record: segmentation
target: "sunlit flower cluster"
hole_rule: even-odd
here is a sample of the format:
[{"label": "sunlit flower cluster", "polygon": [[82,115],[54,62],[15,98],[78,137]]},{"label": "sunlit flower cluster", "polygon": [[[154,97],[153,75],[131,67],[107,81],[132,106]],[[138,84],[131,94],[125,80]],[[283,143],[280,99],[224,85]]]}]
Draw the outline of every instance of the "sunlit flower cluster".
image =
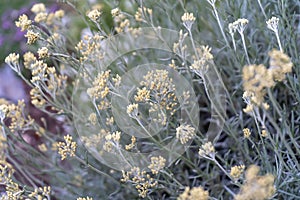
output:
[{"label": "sunlit flower cluster", "polygon": [[129,181],[133,183],[138,192],[140,197],[145,198],[150,190],[150,189],[155,187],[156,185],[157,187],[158,182],[153,179],[146,171],[142,170],[138,167],[133,167],[131,170],[126,172],[122,171],[123,177],[121,180],[123,182],[127,182]]},{"label": "sunlit flower cluster", "polygon": [[263,200],[271,198],[274,194],[276,190],[274,186],[274,182],[275,178],[272,174],[267,174],[263,176],[258,176],[260,169],[259,167],[255,165],[250,165],[252,166],[249,166],[245,174],[245,178],[246,178],[244,185],[243,185],[239,194],[235,196],[235,200],[250,200],[254,199],[259,200]]},{"label": "sunlit flower cluster", "polygon": [[200,186],[199,187],[195,187],[191,188],[190,187],[186,187],[184,192],[176,199],[178,200],[208,200],[209,198],[209,192],[205,190]]}]

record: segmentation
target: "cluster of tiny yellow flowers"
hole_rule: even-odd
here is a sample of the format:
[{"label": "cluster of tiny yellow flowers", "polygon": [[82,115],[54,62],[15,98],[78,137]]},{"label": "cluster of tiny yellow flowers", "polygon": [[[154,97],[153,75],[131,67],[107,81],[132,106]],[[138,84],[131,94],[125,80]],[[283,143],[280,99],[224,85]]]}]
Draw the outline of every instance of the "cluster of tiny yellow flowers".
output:
[{"label": "cluster of tiny yellow flowers", "polygon": [[121,182],[125,182],[129,181],[133,183],[138,192],[140,197],[145,198],[150,189],[158,185],[157,181],[154,181],[154,180],[150,175],[145,172],[147,171],[142,170],[138,167],[133,167],[131,170],[126,172],[122,171],[123,177],[121,180]]},{"label": "cluster of tiny yellow flowers", "polygon": [[5,63],[13,65],[15,65],[19,63],[19,54],[11,53],[5,58]]},{"label": "cluster of tiny yellow flowers", "polygon": [[231,167],[230,174],[230,175],[234,180],[238,180],[240,178],[244,171],[245,167],[244,165],[237,165],[239,166],[235,166]]},{"label": "cluster of tiny yellow flowers", "polygon": [[110,104],[106,98],[110,91],[108,86],[110,73],[110,70],[106,70],[108,71],[103,71],[99,73],[93,82],[91,87],[87,89],[87,93],[92,100],[93,102],[97,102],[97,108],[100,110],[102,110],[109,107],[110,105]]},{"label": "cluster of tiny yellow flowers", "polygon": [[190,187],[186,187],[184,192],[181,194],[180,195],[177,199],[178,200],[208,200],[209,198],[209,192],[204,190],[201,186],[197,187],[193,187],[191,190]]},{"label": "cluster of tiny yellow flowers", "polygon": [[209,64],[213,59],[213,55],[211,53],[211,48],[208,46],[201,46],[201,47],[197,49],[197,54],[196,58],[193,63],[190,67],[190,69],[194,71],[196,74],[201,75],[202,75],[202,71],[204,71],[208,70]]},{"label": "cluster of tiny yellow flowers", "polygon": [[135,14],[135,20],[139,22],[145,21],[144,20],[145,16],[143,15],[148,14],[150,16],[152,16],[152,9],[144,7],[142,8],[139,7]]},{"label": "cluster of tiny yellow flowers", "polygon": [[90,11],[90,13],[89,11],[87,15],[92,21],[97,22],[99,19],[101,15],[101,13],[98,9],[94,9]]},{"label": "cluster of tiny yellow flowers", "polygon": [[[169,111],[172,116],[176,111],[175,107],[178,103],[177,102],[177,98],[175,94],[175,86],[172,79],[169,75],[168,71],[164,70],[151,70],[143,77],[143,81],[140,82],[140,85],[144,88],[138,90],[135,96],[135,100],[140,102],[142,101],[150,105],[150,109],[149,112],[155,112],[159,110],[164,110]],[[159,122],[164,125],[166,124],[166,118],[163,114],[159,114],[158,119]]]},{"label": "cluster of tiny yellow flowers", "polygon": [[184,26],[185,26],[187,30],[190,30],[193,24],[196,19],[193,14],[194,13],[187,13],[187,12],[183,14],[181,18],[182,21]]},{"label": "cluster of tiny yellow flowers", "polygon": [[251,136],[251,132],[249,128],[244,128],[243,130],[244,138],[249,138]]},{"label": "cluster of tiny yellow flowers", "polygon": [[115,29],[117,33],[120,33],[125,31],[129,29],[130,27],[130,23],[129,19],[127,19],[125,15],[121,12],[119,8],[116,8],[112,10],[111,13],[112,14],[115,25]]},{"label": "cluster of tiny yellow flowers", "polygon": [[125,149],[128,150],[129,150],[133,149],[136,143],[136,139],[135,136],[132,136],[131,139],[131,143],[127,145],[125,145]]},{"label": "cluster of tiny yellow flowers", "polygon": [[151,163],[148,167],[151,171],[154,174],[158,174],[160,170],[161,170],[165,167],[166,161],[166,159],[161,156],[157,157],[151,157]]},{"label": "cluster of tiny yellow flowers", "polygon": [[48,48],[46,47],[41,47],[43,48],[39,48],[37,52],[40,59],[46,58],[50,56],[49,55]]},{"label": "cluster of tiny yellow flowers", "polygon": [[261,132],[261,136],[263,137],[267,137],[268,135],[268,134],[267,130],[263,129]]},{"label": "cluster of tiny yellow flowers", "polygon": [[210,156],[208,157],[214,158],[215,154],[215,149],[212,143],[211,142],[207,142],[201,146],[201,149],[200,147],[198,153],[200,157],[205,157]]},{"label": "cluster of tiny yellow flowers", "polygon": [[89,122],[93,125],[96,125],[97,123],[97,117],[96,113],[91,113],[88,118]]},{"label": "cluster of tiny yellow flowers", "polygon": [[48,199],[51,192],[51,187],[49,186],[45,186],[43,187],[35,188],[34,191],[29,194],[28,197],[35,198],[39,200],[40,198],[41,200],[44,199],[46,197],[48,197]]},{"label": "cluster of tiny yellow flowers", "polygon": [[103,148],[106,152],[112,152],[113,147],[117,148],[115,149],[120,149],[121,147],[119,143],[119,142],[121,138],[121,132],[117,131],[116,132],[110,133],[105,136],[105,142]]},{"label": "cluster of tiny yellow flowers", "polygon": [[232,34],[234,34],[237,30],[241,35],[245,29],[247,24],[248,24],[249,21],[246,19],[243,18],[239,19],[228,25],[229,31]]},{"label": "cluster of tiny yellow flowers", "polygon": [[243,81],[244,90],[247,91],[251,92],[254,94],[255,100],[254,98],[250,99],[257,105],[261,105],[263,101],[265,92],[265,88],[273,87],[274,83],[272,78],[272,74],[270,72],[264,65],[260,64],[261,65],[249,65],[244,67],[243,70],[243,77],[244,83]]},{"label": "cluster of tiny yellow flowers", "polygon": [[278,28],[279,18],[273,16],[273,17],[266,21],[267,27],[269,29],[275,32],[279,31],[278,30]]},{"label": "cluster of tiny yellow flowers", "polygon": [[23,189],[22,190],[18,183],[14,182],[12,178],[13,178],[14,170],[11,164],[4,160],[6,159],[1,159],[3,160],[0,160],[0,181],[3,186],[5,186],[5,195],[1,195],[1,198],[4,199],[9,199],[13,200],[22,199]]},{"label": "cluster of tiny yellow flowers", "polygon": [[58,152],[61,156],[61,160],[63,160],[67,158],[68,156],[72,157],[75,156],[76,146],[77,148],[77,143],[74,141],[72,141],[72,136],[68,135],[64,136],[64,142],[59,142],[57,143],[58,151]]},{"label": "cluster of tiny yellow flowers", "polygon": [[89,197],[81,197],[77,198],[77,200],[93,200],[93,198]]},{"label": "cluster of tiny yellow flowers", "polygon": [[28,16],[24,14],[20,16],[18,20],[18,21],[15,22],[16,26],[22,29],[20,30],[23,31],[24,31],[28,29],[32,23],[32,21],[28,19]]},{"label": "cluster of tiny yellow flowers", "polygon": [[27,44],[30,44],[28,45],[35,43],[38,39],[40,34],[36,32],[29,30],[28,30],[26,34],[25,35],[26,39],[27,37]]},{"label": "cluster of tiny yellow flowers", "polygon": [[286,74],[291,72],[292,70],[293,64],[290,57],[278,50],[274,49],[270,51],[268,55],[270,56],[269,67],[270,73],[271,73],[274,80],[275,81],[279,81],[279,82],[284,80]]},{"label": "cluster of tiny yellow flowers", "polygon": [[135,118],[138,116],[138,104],[129,104],[127,107],[127,113],[130,117]]},{"label": "cluster of tiny yellow flowers", "polygon": [[195,128],[190,125],[180,125],[180,126],[176,128],[176,138],[180,140],[181,144],[186,144],[191,138],[192,140],[195,135]]},{"label": "cluster of tiny yellow flowers", "polygon": [[6,117],[10,119],[10,121],[9,128],[11,132],[15,132],[19,130],[23,130],[31,124],[33,123],[33,119],[29,116],[26,116],[24,112],[24,110],[25,104],[23,100],[19,100],[17,105],[15,104],[11,104],[7,105],[8,111],[6,115]]},{"label": "cluster of tiny yellow flowers", "polygon": [[252,200],[254,199],[259,200],[263,200],[271,198],[274,194],[276,190],[274,186],[274,181],[275,179],[273,175],[269,174],[267,174],[263,176],[258,176],[260,169],[259,167],[255,165],[250,165],[246,171],[245,176],[245,182],[241,189],[240,193],[235,196],[235,200]]},{"label": "cluster of tiny yellow flowers", "polygon": [[262,106],[267,110],[269,106],[263,102],[264,100],[265,90],[274,86],[276,81],[283,81],[286,74],[292,71],[293,64],[288,56],[282,52],[278,50],[273,50],[269,52],[270,59],[269,64],[268,70],[263,64],[257,65],[248,65],[243,68],[243,87],[246,92],[244,95],[244,100],[246,101],[247,105],[246,109],[244,109],[245,112],[249,112],[253,110],[253,106]]},{"label": "cluster of tiny yellow flowers", "polygon": [[48,13],[46,12],[46,8],[44,4],[43,3],[39,3],[34,5],[33,6],[31,9],[32,12],[36,14],[35,15],[34,21],[37,23],[45,23],[47,25],[52,25],[55,20],[57,20],[61,19],[64,15],[65,14],[63,10],[58,10],[53,13]]},{"label": "cluster of tiny yellow flowers", "polygon": [[103,59],[104,55],[104,54],[101,50],[101,48],[100,43],[103,38],[103,36],[98,35],[100,34],[94,34],[96,35],[92,36],[85,35],[81,41],[76,45],[75,49],[81,53],[80,61],[83,62],[87,61],[92,62],[93,62],[99,59],[99,60]]}]

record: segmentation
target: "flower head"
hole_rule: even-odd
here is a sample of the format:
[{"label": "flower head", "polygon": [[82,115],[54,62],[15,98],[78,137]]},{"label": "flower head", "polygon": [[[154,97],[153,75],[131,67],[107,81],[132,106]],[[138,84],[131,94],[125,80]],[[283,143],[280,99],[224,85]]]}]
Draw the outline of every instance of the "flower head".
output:
[{"label": "flower head", "polygon": [[184,13],[182,17],[181,18],[182,21],[184,26],[185,26],[187,30],[190,30],[193,24],[196,19],[193,14],[194,13],[186,13],[188,12]]},{"label": "flower head", "polygon": [[181,144],[184,144],[188,142],[188,140],[192,139],[195,135],[195,128],[190,125],[180,125],[180,126],[176,128],[176,138],[180,140]]},{"label": "flower head", "polygon": [[151,164],[148,166],[149,170],[150,168],[153,174],[158,174],[159,171],[165,167],[166,159],[161,156],[157,157],[151,157]]},{"label": "flower head", "polygon": [[28,19],[28,16],[24,14],[20,16],[18,20],[18,21],[15,22],[16,26],[22,29],[20,30],[23,31],[24,31],[28,29],[32,23],[32,21]]},{"label": "flower head", "polygon": [[95,10],[90,11],[87,15],[91,20],[95,22],[100,18],[101,14],[101,12],[97,9],[93,9]]},{"label": "flower head", "polygon": [[73,141],[72,140],[72,136],[68,135],[64,136],[64,142],[58,142],[57,147],[58,145],[58,152],[61,156],[61,160],[64,160],[68,156],[72,157],[75,156],[76,146],[77,148],[77,143]]},{"label": "flower head", "polygon": [[208,200],[209,196],[209,195],[208,191],[206,191],[201,187],[193,187],[191,190],[190,187],[186,187],[184,192],[176,199],[179,200]]},{"label": "flower head", "polygon": [[279,31],[278,30],[278,28],[279,18],[273,16],[273,17],[266,21],[267,27],[269,29],[275,32]]}]

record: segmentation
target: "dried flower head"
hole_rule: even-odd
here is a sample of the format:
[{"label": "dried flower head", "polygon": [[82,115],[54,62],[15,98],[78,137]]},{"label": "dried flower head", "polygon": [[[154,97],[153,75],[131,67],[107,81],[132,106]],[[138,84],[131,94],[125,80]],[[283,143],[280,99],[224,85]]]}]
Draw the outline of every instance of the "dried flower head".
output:
[{"label": "dried flower head", "polygon": [[119,15],[120,13],[120,9],[119,8],[115,8],[111,10],[111,13],[113,17],[115,17]]},{"label": "dried flower head", "polygon": [[194,60],[193,64],[190,67],[190,69],[194,71],[196,74],[201,75],[208,70],[209,66],[209,61],[210,63],[213,59],[213,55],[211,53],[211,48],[208,46],[200,46],[202,47],[196,50],[198,50],[197,54],[198,52],[197,60]]},{"label": "dried flower head", "polygon": [[5,63],[7,63],[9,65],[17,65],[19,62],[19,54],[11,53],[5,58]]},{"label": "dried flower head", "polygon": [[127,113],[130,117],[135,118],[138,116],[138,104],[129,104],[127,107]]},{"label": "dried flower head", "polygon": [[200,147],[202,148],[199,148],[199,152],[198,153],[200,157],[205,157],[210,156],[208,157],[214,158],[215,154],[215,149],[211,142],[207,142]]},{"label": "dried flower head", "polygon": [[35,22],[38,23],[46,22],[48,14],[44,12],[41,12],[37,14],[34,19]]},{"label": "dried flower head", "polygon": [[20,30],[23,31],[24,31],[28,29],[32,23],[32,21],[28,19],[28,16],[24,14],[20,16],[18,20],[18,21],[15,22],[16,26],[22,29]]},{"label": "dried flower head", "polygon": [[291,62],[291,58],[287,55],[280,51],[275,49],[273,49],[273,50],[269,52],[270,59],[269,66],[270,64],[269,70],[275,82],[276,81],[282,81],[286,78],[285,77],[286,74],[291,72],[292,71],[293,63]]},{"label": "dried flower head", "polygon": [[273,16],[273,17],[266,21],[267,27],[269,29],[275,32],[279,31],[278,30],[278,28],[279,18]]},{"label": "dried flower head", "polygon": [[26,39],[27,37],[27,44],[32,44],[38,40],[40,34],[32,31],[30,30],[29,29],[25,35]]},{"label": "dried flower head", "polygon": [[240,178],[244,171],[245,167],[245,165],[237,165],[239,166],[235,166],[231,167],[230,175],[234,180],[238,180]]},{"label": "dried flower head", "polygon": [[75,156],[76,146],[77,148],[77,143],[74,141],[72,141],[72,136],[68,135],[64,136],[64,142],[58,142],[57,147],[58,145],[58,152],[61,156],[61,160],[64,160],[68,156],[72,157]]},{"label": "dried flower head", "polygon": [[91,10],[87,15],[91,20],[95,22],[98,21],[99,17],[100,19],[101,13],[98,9],[93,9],[95,10]]},{"label": "dried flower head", "polygon": [[200,187],[193,187],[191,190],[190,187],[186,187],[184,192],[176,199],[178,200],[207,200],[209,199],[209,195],[208,191],[205,191],[202,187],[198,186]]},{"label": "dried flower head", "polygon": [[38,4],[34,4],[31,9],[32,12],[36,14],[41,12],[45,12],[46,10],[46,8],[44,4],[42,3],[36,3]]},{"label": "dried flower head", "polygon": [[43,48],[39,48],[37,52],[39,56],[40,59],[49,57],[48,48],[46,47],[41,47]]},{"label": "dried flower head", "polygon": [[196,19],[193,14],[194,13],[187,13],[187,12],[183,14],[181,18],[182,21],[184,26],[185,26],[187,30],[190,30],[193,24]]},{"label": "dried flower head", "polygon": [[180,140],[181,144],[185,144],[186,143],[195,136],[195,128],[190,125],[180,125],[180,126],[176,128],[176,138]]},{"label": "dried flower head", "polygon": [[237,31],[241,34],[243,34],[244,31],[249,21],[247,19],[241,18],[237,20],[232,23],[229,24],[229,31],[232,35],[233,34]]},{"label": "dried flower head", "polygon": [[154,180],[150,175],[145,172],[147,171],[142,170],[138,167],[133,167],[131,170],[126,172],[122,171],[123,177],[121,180],[121,182],[128,182],[126,181],[132,182],[139,193],[139,196],[143,198],[145,198],[147,195],[149,191],[149,189],[153,188],[158,184],[156,180],[155,182]]},{"label": "dried flower head", "polygon": [[86,196],[88,197],[80,197],[76,199],[78,200],[93,200],[93,198]]},{"label": "dried flower head", "polygon": [[249,138],[251,134],[251,132],[249,128],[244,128],[243,130],[244,138]]},{"label": "dried flower head", "polygon": [[263,129],[261,132],[261,136],[263,137],[267,137],[268,135],[268,134],[267,130]]},{"label": "dried flower head", "polygon": [[135,20],[139,22],[145,21],[144,20],[145,17],[144,14],[147,14],[151,16],[152,14],[152,9],[144,7],[142,8],[139,7],[135,14]]},{"label": "dried flower head", "polygon": [[252,100],[256,105],[260,106],[264,99],[265,89],[268,88],[272,87],[274,85],[274,81],[273,81],[271,72],[263,65],[248,65],[243,68],[243,86],[245,91],[252,92],[253,96]]},{"label": "dried flower head", "polygon": [[252,166],[249,166],[246,172],[245,177],[246,179],[244,184],[241,188],[240,193],[235,196],[235,200],[253,200],[251,199],[259,200],[263,200],[271,198],[274,194],[275,192],[274,181],[275,179],[273,175],[269,174],[267,174],[263,176],[258,176],[259,171],[260,171],[259,167],[255,165],[250,165]]},{"label": "dried flower head", "polygon": [[160,170],[164,168],[165,167],[166,159],[161,156],[157,157],[151,157],[151,163],[148,167],[151,171],[154,174],[158,174]]}]

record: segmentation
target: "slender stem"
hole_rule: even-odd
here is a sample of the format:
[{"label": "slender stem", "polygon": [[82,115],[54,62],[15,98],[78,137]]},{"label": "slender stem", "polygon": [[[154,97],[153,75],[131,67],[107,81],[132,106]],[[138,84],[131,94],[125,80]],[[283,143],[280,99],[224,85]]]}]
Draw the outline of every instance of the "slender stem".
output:
[{"label": "slender stem", "polygon": [[263,7],[260,0],[257,0],[257,1],[262,12],[265,18],[267,19],[267,17]]},{"label": "slender stem", "polygon": [[219,27],[222,35],[225,41],[227,46],[230,47],[229,43],[225,34],[223,30],[223,28],[221,24],[219,16],[215,6],[215,4],[211,4],[213,8],[214,14],[215,16]]},{"label": "slender stem", "polygon": [[283,52],[283,50],[279,36],[278,30],[276,30],[275,33],[278,44],[281,52]]},{"label": "slender stem", "polygon": [[244,34],[241,32],[240,33],[243,45],[244,50],[248,64],[250,65],[250,61],[247,50],[245,42]]}]

